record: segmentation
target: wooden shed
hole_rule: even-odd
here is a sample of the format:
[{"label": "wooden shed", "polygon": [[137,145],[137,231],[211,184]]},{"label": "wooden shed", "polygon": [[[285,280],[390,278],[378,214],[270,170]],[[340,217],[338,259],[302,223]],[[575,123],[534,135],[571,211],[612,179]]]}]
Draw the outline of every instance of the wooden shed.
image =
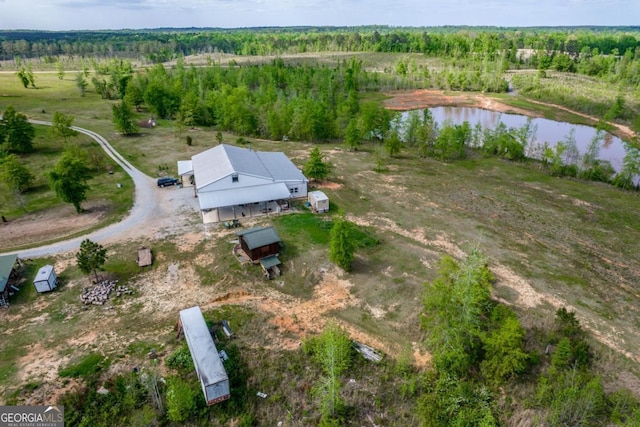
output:
[{"label": "wooden shed", "polygon": [[184,333],[194,364],[197,375],[200,381],[205,399],[208,405],[212,405],[221,402],[230,398],[230,388],[229,379],[217,349],[199,306],[195,306],[181,311],[178,323],[179,334]]},{"label": "wooden shed", "polygon": [[19,272],[17,266],[20,266],[20,261],[16,254],[12,254],[8,255],[0,256],[0,307],[9,307],[9,296],[15,291],[20,290],[13,285],[19,279]]},{"label": "wooden shed", "polygon": [[282,246],[282,243],[277,233],[273,227],[256,227],[246,230],[238,231],[239,242],[242,249],[245,252],[252,262],[257,263],[263,258],[279,254]]},{"label": "wooden shed", "polygon": [[150,248],[142,247],[138,249],[137,254],[136,260],[139,267],[143,267],[152,265],[153,260],[152,253]]}]

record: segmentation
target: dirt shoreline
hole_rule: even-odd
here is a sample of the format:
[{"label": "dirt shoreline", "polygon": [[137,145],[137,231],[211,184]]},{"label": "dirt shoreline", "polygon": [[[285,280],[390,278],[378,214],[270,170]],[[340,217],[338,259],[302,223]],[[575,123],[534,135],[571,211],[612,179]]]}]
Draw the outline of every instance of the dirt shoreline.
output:
[{"label": "dirt shoreline", "polygon": [[[480,108],[497,112],[518,114],[536,118],[543,118],[542,114],[537,112],[508,105],[482,93],[472,92],[457,92],[453,94],[440,90],[421,89],[410,91],[397,91],[384,93],[390,97],[382,103],[388,110],[400,111],[445,106]],[[528,99],[528,102],[565,111],[590,120],[592,125],[597,124],[600,119],[559,105]],[[610,122],[608,123],[616,129],[615,135],[625,139],[632,139],[637,135],[627,126]]]}]

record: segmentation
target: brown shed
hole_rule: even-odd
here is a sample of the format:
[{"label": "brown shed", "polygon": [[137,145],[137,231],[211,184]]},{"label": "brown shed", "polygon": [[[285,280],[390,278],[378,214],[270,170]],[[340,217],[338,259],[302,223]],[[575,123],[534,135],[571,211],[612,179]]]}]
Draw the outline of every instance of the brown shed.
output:
[{"label": "brown shed", "polygon": [[242,249],[253,262],[257,262],[261,259],[273,255],[278,255],[282,246],[281,240],[273,227],[257,227],[255,228],[236,232],[239,238],[239,242]]},{"label": "brown shed", "polygon": [[136,260],[139,267],[143,267],[152,265],[153,260],[152,253],[150,248],[142,247],[138,249],[137,254]]}]

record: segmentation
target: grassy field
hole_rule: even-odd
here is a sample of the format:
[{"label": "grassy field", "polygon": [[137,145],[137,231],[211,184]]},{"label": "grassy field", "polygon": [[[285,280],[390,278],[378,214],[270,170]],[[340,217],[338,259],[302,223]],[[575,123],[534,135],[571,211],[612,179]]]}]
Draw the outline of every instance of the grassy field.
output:
[{"label": "grassy field", "polygon": [[[624,106],[623,117],[618,118],[620,122],[627,124],[636,119],[640,111],[639,93],[637,89],[621,86],[619,87],[603,80],[577,74],[546,71],[546,77],[540,79],[535,71],[512,74],[510,79],[515,89],[530,98],[561,105],[586,114],[603,117],[619,96],[624,100]],[[562,116],[555,116],[562,121]]]},{"label": "grassy field", "polygon": [[[37,74],[36,80],[37,88],[26,89],[22,87],[13,73],[0,73],[0,112],[11,106],[31,119],[51,121],[54,112],[60,112],[75,117],[74,125],[112,134],[111,116],[109,104],[89,92],[86,97],[80,97],[71,75],[60,81],[55,74]],[[96,142],[81,134],[70,139],[67,143],[80,146],[87,152],[92,175],[89,181],[90,190],[83,206],[88,207],[100,216],[98,222],[69,234],[68,230],[56,231],[55,226],[51,226],[46,236],[10,240],[2,239],[2,252],[55,241],[61,238],[103,227],[107,224],[120,220],[129,209],[133,201],[133,185],[131,180],[103,151]],[[0,191],[0,213],[10,220],[18,219],[29,222],[31,217],[37,218],[50,212],[60,211],[60,215],[68,215],[73,209],[58,198],[48,185],[46,174],[54,166],[65,147],[65,142],[52,136],[49,127],[36,125],[36,136],[34,140],[34,152],[19,156],[35,178],[32,186],[24,194],[26,213],[22,209],[20,202],[3,187]],[[111,169],[114,173],[108,174]]]}]

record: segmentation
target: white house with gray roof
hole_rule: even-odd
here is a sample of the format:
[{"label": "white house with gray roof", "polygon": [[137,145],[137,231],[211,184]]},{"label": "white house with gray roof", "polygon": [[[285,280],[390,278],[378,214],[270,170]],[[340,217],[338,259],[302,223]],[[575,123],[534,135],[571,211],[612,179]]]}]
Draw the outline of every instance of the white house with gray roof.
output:
[{"label": "white house with gray roof", "polygon": [[[195,188],[203,218],[205,223],[222,221],[248,215],[274,212],[283,203],[287,203],[291,199],[307,197],[307,186],[308,180],[283,152],[261,152],[224,144],[221,144],[192,157],[191,166],[195,184]],[[181,163],[183,170],[187,173],[188,164]]]}]

